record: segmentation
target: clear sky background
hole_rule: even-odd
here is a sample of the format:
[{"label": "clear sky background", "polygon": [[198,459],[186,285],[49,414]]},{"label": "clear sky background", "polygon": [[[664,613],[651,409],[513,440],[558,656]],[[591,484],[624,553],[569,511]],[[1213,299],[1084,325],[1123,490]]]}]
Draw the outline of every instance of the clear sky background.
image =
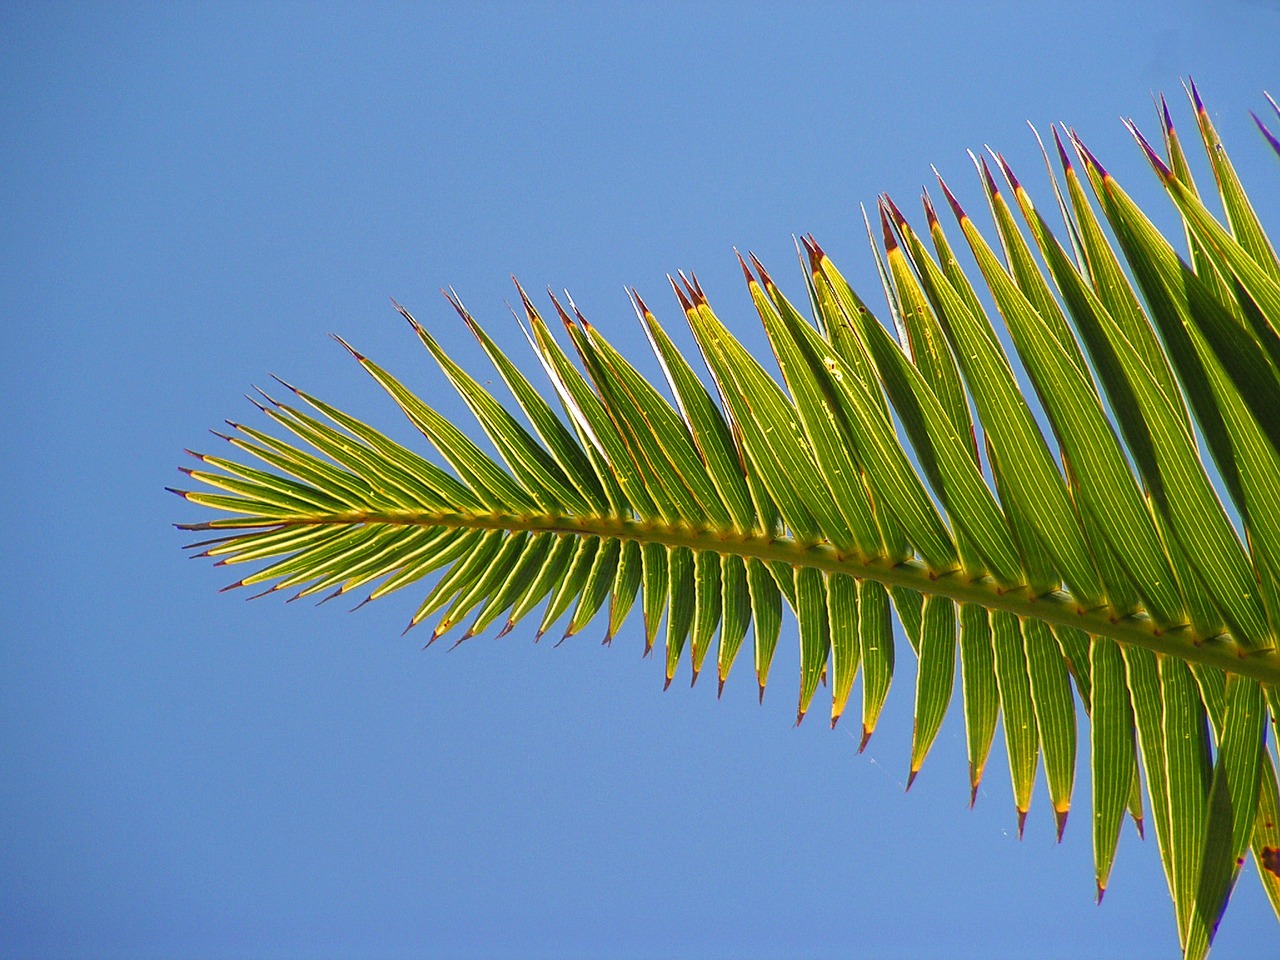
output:
[{"label": "clear sky background", "polygon": [[[804,12],[756,4],[4,4],[0,9],[0,403],[4,418],[0,463],[0,957],[784,957],[1173,956],[1177,938],[1155,848],[1127,828],[1104,906],[1094,906],[1086,764],[1064,844],[1057,846],[1042,784],[1020,844],[999,736],[975,810],[969,812],[962,715],[954,708],[911,795],[903,795],[911,725],[913,661],[904,643],[889,708],[865,755],[856,755],[856,717],[832,734],[819,715],[795,729],[795,632],[786,633],[762,708],[745,659],[717,704],[714,679],[662,693],[661,662],[642,659],[638,620],[606,649],[598,625],[558,649],[530,643],[534,624],[446,652],[399,633],[421,595],[410,591],[357,612],[217,594],[229,574],[184,558],[171,523],[203,515],[165,492],[187,447],[213,449],[207,428],[255,415],[240,394],[276,373],[410,441],[392,405],[326,335],[338,331],[454,415],[464,414],[386,299],[396,296],[476,371],[480,354],[436,290],[450,284],[526,366],[528,356],[505,308],[512,272],[531,290],[568,287],[585,314],[651,371],[622,288],[634,283],[673,329],[680,320],[663,275],[693,268],[722,315],[756,350],[764,349],[731,249],[755,250],[785,288],[803,297],[790,236],[811,231],[868,297],[877,289],[858,210],[885,190],[911,211],[934,162],[976,212],[982,196],[963,151],[992,143],[1048,205],[1038,151],[1024,122],[1068,121],[1167,229],[1176,223],[1118,117],[1130,114],[1155,134],[1151,91],[1169,93],[1185,134],[1194,131],[1178,78],[1194,75],[1265,221],[1280,228],[1280,168],[1247,117],[1280,91],[1280,3],[1265,2],[806,4]],[[1220,932],[1216,957],[1273,957],[1277,928],[1249,865]]]}]

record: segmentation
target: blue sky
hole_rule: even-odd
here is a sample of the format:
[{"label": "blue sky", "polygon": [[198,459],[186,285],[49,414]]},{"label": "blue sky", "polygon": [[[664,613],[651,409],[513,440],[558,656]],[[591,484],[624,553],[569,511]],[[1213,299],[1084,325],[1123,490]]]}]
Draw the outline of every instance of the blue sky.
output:
[{"label": "blue sky", "polygon": [[[1094,907],[1086,768],[1065,842],[1057,846],[1042,784],[1020,844],[999,739],[975,811],[968,811],[962,716],[954,710],[910,796],[903,795],[911,726],[911,663],[904,657],[883,724],[862,756],[849,728],[793,727],[796,653],[785,637],[763,707],[742,665],[717,704],[713,682],[662,692],[661,664],[642,660],[638,623],[602,649],[595,627],[559,648],[529,643],[533,626],[446,652],[399,634],[417,599],[400,595],[357,612],[217,594],[227,573],[184,558],[172,524],[200,513],[163,492],[188,447],[210,449],[209,427],[253,413],[240,394],[276,373],[410,441],[386,399],[326,335],[333,331],[406,378],[448,413],[463,415],[387,301],[394,295],[475,370],[480,356],[437,291],[447,284],[525,361],[506,311],[512,272],[531,290],[568,287],[587,316],[637,359],[644,355],[622,288],[634,284],[671,326],[678,318],[663,276],[693,268],[729,325],[763,351],[731,249],[755,250],[784,288],[801,291],[790,236],[812,231],[859,288],[876,289],[857,208],[886,190],[911,210],[933,162],[974,208],[981,196],[963,151],[993,144],[1042,198],[1045,182],[1027,122],[1068,121],[1165,228],[1175,223],[1118,117],[1154,128],[1150,91],[1168,92],[1190,132],[1178,78],[1194,75],[1266,224],[1280,223],[1276,164],[1248,120],[1279,87],[1280,3],[1145,3],[809,4],[803,13],[765,5],[382,4],[6,4],[0,11],[0,287],[4,615],[0,654],[0,957],[728,957],[1173,955],[1177,937],[1154,846],[1126,833],[1104,906]],[[1276,927],[1249,867],[1221,930],[1215,956],[1262,957]]]}]

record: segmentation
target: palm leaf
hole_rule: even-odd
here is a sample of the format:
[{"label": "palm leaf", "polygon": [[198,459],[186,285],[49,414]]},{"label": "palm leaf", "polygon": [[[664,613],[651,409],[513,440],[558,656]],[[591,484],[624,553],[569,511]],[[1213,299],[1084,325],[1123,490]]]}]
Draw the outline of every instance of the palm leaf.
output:
[{"label": "palm leaf", "polygon": [[[259,407],[288,438],[232,422],[233,458],[204,455],[184,498],[222,515],[182,527],[221,534],[193,546],[222,565],[266,563],[231,585],[378,598],[438,573],[409,626],[440,614],[429,643],[468,619],[464,640],[501,621],[504,635],[539,610],[537,637],[567,617],[566,637],[607,609],[609,639],[641,608],[646,651],[662,636],[667,684],[686,661],[695,681],[712,653],[721,690],[749,632],[762,697],[779,637],[783,600],[796,616],[800,654],[798,721],[827,682],[833,727],[862,675],[862,746],[872,734],[895,670],[892,605],[917,661],[911,779],[918,775],[953,696],[958,655],[974,797],[1001,715],[1020,835],[1043,762],[1059,840],[1072,804],[1078,708],[1088,714],[1097,897],[1107,885],[1126,808],[1141,828],[1148,808],[1186,956],[1205,955],[1248,850],[1279,917],[1276,760],[1265,735],[1280,710],[1280,318],[1280,264],[1193,88],[1197,125],[1226,215],[1220,223],[1198,193],[1167,109],[1162,114],[1163,158],[1130,125],[1185,224],[1188,253],[1180,256],[1077,137],[1054,130],[1063,181],[1052,180],[1064,243],[998,154],[1011,203],[984,160],[975,160],[996,230],[991,243],[942,183],[982,287],[964,273],[928,197],[924,209],[930,248],[887,196],[879,203],[883,249],[872,244],[892,323],[879,321],[814,240],[805,237],[807,320],[754,258],[741,265],[778,370],[751,356],[714,312],[696,279],[680,274],[671,284],[710,376],[701,379],[638,294],[632,303],[666,381],[654,386],[572,305],[550,300],[564,333],[560,338],[521,289],[525,335],[552,385],[546,400],[453,294],[449,298],[512,393],[507,403],[462,369],[406,310],[397,308],[479,422],[496,458],[371,359],[342,343],[403,411],[447,468],[288,384],[288,403],[264,395]],[[1016,354],[1009,355],[983,297],[992,301]],[[1212,454],[1220,485],[1200,460],[1200,444]]]}]

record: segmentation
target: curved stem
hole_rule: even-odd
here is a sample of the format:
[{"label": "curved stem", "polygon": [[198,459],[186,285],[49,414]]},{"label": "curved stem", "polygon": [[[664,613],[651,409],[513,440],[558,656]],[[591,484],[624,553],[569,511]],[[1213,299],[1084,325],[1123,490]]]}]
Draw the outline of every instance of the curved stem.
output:
[{"label": "curved stem", "polygon": [[1188,661],[1213,666],[1269,684],[1280,684],[1280,650],[1248,651],[1228,635],[1197,640],[1187,626],[1162,631],[1145,615],[1120,617],[1109,607],[1083,610],[1069,594],[1060,591],[1032,598],[1025,589],[1001,590],[989,579],[969,580],[959,571],[938,577],[917,560],[900,562],[843,556],[827,543],[806,545],[791,539],[612,517],[477,515],[420,511],[416,512],[350,513],[268,520],[261,518],[216,523],[219,528],[343,524],[378,524],[462,528],[592,535],[711,551],[876,580],[888,586],[899,586],[1069,627]]}]

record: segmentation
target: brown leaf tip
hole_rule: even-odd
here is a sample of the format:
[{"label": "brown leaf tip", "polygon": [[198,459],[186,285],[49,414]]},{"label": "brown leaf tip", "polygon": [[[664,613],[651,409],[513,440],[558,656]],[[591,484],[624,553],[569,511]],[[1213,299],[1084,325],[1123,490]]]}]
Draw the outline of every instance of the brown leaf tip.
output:
[{"label": "brown leaf tip", "polygon": [[999,196],[999,190],[984,156],[978,156],[977,161],[987,187],[993,197]]},{"label": "brown leaf tip", "polygon": [[884,244],[887,253],[892,253],[897,249],[898,245],[891,226],[888,211],[883,200],[879,203],[879,208]]},{"label": "brown leaf tip", "polygon": [[919,772],[918,768],[914,768],[910,770],[906,783],[905,792],[909,792]]},{"label": "brown leaf tip", "polygon": [[1023,839],[1025,824],[1027,816],[1027,810],[1020,809],[1017,811],[1018,829],[1018,839],[1021,840]]},{"label": "brown leaf tip", "polygon": [[1080,152],[1088,165],[1095,169],[1099,175],[1105,179],[1109,179],[1109,174],[1097,158],[1084,144],[1075,132],[1071,131],[1069,134],[1074,145]]},{"label": "brown leaf tip", "polygon": [[967,217],[957,199],[951,191],[939,173],[935,169],[935,174],[947,200],[952,209],[955,216],[959,221],[963,222]]},{"label": "brown leaf tip", "polygon": [[807,245],[811,250],[813,255],[820,259],[826,258],[826,254],[817,242],[813,235],[809,234],[804,239]]},{"label": "brown leaf tip", "polygon": [[1168,136],[1173,137],[1175,134],[1174,126],[1165,96],[1161,93],[1159,99],[1160,109],[1165,130]]},{"label": "brown leaf tip", "polygon": [[928,225],[931,231],[940,225],[939,224],[935,208],[927,191],[922,191],[922,202]]},{"label": "brown leaf tip", "polygon": [[1265,138],[1276,152],[1280,154],[1280,139],[1273,135],[1254,112],[1249,111],[1256,125]]},{"label": "brown leaf tip", "polygon": [[1055,125],[1051,127],[1053,136],[1064,171],[1069,172],[1073,169],[1072,163],[1059,134],[1058,127]]},{"label": "brown leaf tip", "polygon": [[863,727],[861,740],[857,751],[859,754],[863,753],[873,733],[873,728],[868,727],[864,722]]},{"label": "brown leaf tip", "polygon": [[637,308],[644,317],[652,317],[653,315],[642,298],[634,288],[630,288],[630,293],[635,303]]},{"label": "brown leaf tip", "polygon": [[1096,886],[1096,904],[1099,905],[1102,903],[1106,887],[1099,879]]},{"label": "brown leaf tip", "polygon": [[687,313],[691,312],[693,308],[691,303],[684,293],[681,289],[675,278],[668,274],[667,278],[680,303],[683,310]]},{"label": "brown leaf tip", "polygon": [[1021,191],[1021,185],[1003,155],[996,153],[995,158],[1000,166],[1002,173],[1009,183],[1012,189],[1016,192]]},{"label": "brown leaf tip", "polygon": [[1188,77],[1188,89],[1193,101],[1194,106],[1198,114],[1205,114],[1206,110],[1195,83],[1191,77]]},{"label": "brown leaf tip", "polygon": [[1126,120],[1125,125],[1138,142],[1146,154],[1148,159],[1162,179],[1168,180],[1173,178],[1172,172],[1151,146],[1132,120]]},{"label": "brown leaf tip", "polygon": [[339,335],[335,334],[329,335],[341,345],[359,362],[364,363],[366,358],[357,351]]},{"label": "brown leaf tip", "polygon": [[1055,809],[1054,813],[1055,817],[1057,833],[1057,842],[1061,843],[1063,838],[1064,832],[1068,817],[1069,810],[1059,810]]},{"label": "brown leaf tip", "polygon": [[759,260],[754,254],[749,252],[749,256],[752,265],[761,279],[762,284],[767,288],[772,288],[775,286],[771,278]]}]

